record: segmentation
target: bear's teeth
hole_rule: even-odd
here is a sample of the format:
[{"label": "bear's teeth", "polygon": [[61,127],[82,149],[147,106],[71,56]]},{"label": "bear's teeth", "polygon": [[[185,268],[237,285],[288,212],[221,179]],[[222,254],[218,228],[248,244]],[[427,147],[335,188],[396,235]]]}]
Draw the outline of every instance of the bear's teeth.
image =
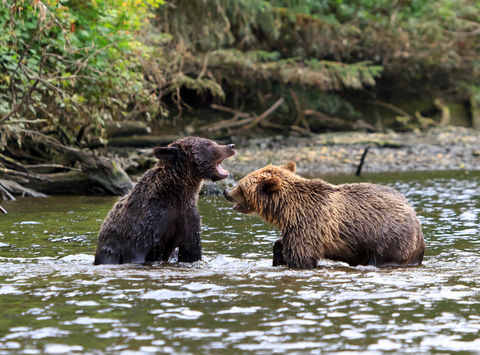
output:
[{"label": "bear's teeth", "polygon": [[229,172],[226,170],[222,168],[220,164],[217,164],[216,168],[218,173],[222,175],[229,175]]}]

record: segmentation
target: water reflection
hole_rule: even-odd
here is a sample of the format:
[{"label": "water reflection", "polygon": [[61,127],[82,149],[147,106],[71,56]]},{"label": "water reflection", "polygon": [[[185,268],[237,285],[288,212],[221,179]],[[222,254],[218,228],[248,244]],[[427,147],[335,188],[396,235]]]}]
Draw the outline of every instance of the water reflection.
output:
[{"label": "water reflection", "polygon": [[272,244],[281,234],[255,217],[238,216],[222,198],[201,199],[200,208],[202,216],[204,256],[202,261],[193,264],[167,263],[144,266],[138,265],[92,266],[98,226],[113,203],[112,198],[63,197],[21,200],[8,206],[9,214],[1,218],[0,251],[0,353],[10,354],[29,353],[197,353],[353,352],[382,353],[387,351],[424,353],[461,351],[474,352],[480,348],[480,277],[477,271],[479,263],[480,190],[478,176],[467,175],[460,178],[396,179],[383,181],[404,193],[417,210],[424,228],[427,250],[423,266],[410,268],[351,267],[341,263],[322,261],[318,269],[302,271],[271,267]]}]

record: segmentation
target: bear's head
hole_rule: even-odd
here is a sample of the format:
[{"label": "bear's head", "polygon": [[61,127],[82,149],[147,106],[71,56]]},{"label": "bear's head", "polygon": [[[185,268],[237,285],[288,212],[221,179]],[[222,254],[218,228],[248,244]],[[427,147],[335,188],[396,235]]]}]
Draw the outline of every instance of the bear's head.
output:
[{"label": "bear's head", "polygon": [[225,178],[229,175],[228,171],[222,168],[221,163],[227,158],[235,155],[234,144],[225,145],[221,145],[209,139],[197,137],[188,137],[177,140],[166,147],[154,147],[154,155],[161,161],[168,162],[184,171],[188,171],[196,177],[202,179],[208,179],[213,181],[217,181]]},{"label": "bear's head", "polygon": [[224,195],[227,200],[235,203],[234,210],[246,214],[256,212],[271,222],[276,209],[278,208],[281,197],[287,188],[290,182],[296,179],[295,171],[296,167],[295,163],[292,161],[281,166],[270,165],[250,173],[240,180],[237,186],[229,190],[224,190]]}]

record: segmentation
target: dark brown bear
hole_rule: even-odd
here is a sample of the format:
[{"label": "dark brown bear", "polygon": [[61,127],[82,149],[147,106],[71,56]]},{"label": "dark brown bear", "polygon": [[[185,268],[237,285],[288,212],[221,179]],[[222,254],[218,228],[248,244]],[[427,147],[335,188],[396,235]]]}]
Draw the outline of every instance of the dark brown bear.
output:
[{"label": "dark brown bear", "polygon": [[235,154],[234,145],[220,145],[210,140],[196,137],[188,137],[176,141],[165,147],[154,147],[154,154],[159,159],[158,163],[144,174],[129,194],[119,199],[107,216],[102,225],[99,234],[99,239],[94,264],[142,263],[168,260],[173,250],[178,247],[178,261],[193,262],[201,259],[200,220],[197,204],[200,187],[204,179],[215,181],[228,177],[228,172],[221,167],[222,161]]},{"label": "dark brown bear", "polygon": [[391,188],[368,183],[348,184],[335,186],[319,179],[305,179],[295,174],[295,163],[291,162],[284,166],[269,165],[251,173],[239,181],[238,186],[223,193],[228,200],[236,203],[234,210],[246,214],[255,212],[267,221],[279,227],[284,238],[275,241],[273,266],[285,264],[294,268],[314,268],[322,258],[345,262],[353,266],[360,265],[390,266],[399,265],[421,265],[425,248],[423,235],[418,218],[403,196]]}]

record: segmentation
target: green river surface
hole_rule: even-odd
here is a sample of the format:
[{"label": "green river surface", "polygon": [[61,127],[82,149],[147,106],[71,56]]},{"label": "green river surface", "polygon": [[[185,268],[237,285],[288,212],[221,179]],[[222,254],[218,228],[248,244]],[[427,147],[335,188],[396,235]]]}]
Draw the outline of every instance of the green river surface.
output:
[{"label": "green river surface", "polygon": [[[52,354],[56,353],[127,354],[170,353],[212,354],[331,353],[479,353],[480,346],[480,172],[446,172],[442,173],[384,174],[365,176],[362,180],[388,185],[404,193],[419,214],[426,240],[426,251],[423,266],[407,268],[350,267],[343,263],[322,261],[316,270],[296,270],[271,266],[273,242],[280,237],[279,231],[256,217],[239,215],[223,197],[201,197],[199,205],[203,227],[203,261],[191,264],[171,262],[146,266],[138,265],[93,266],[93,255],[96,247],[97,233],[103,219],[115,201],[115,197],[64,196],[43,198],[26,198],[2,204],[10,213],[0,216],[0,354]],[[348,180],[337,177],[328,181],[340,183]]]}]

